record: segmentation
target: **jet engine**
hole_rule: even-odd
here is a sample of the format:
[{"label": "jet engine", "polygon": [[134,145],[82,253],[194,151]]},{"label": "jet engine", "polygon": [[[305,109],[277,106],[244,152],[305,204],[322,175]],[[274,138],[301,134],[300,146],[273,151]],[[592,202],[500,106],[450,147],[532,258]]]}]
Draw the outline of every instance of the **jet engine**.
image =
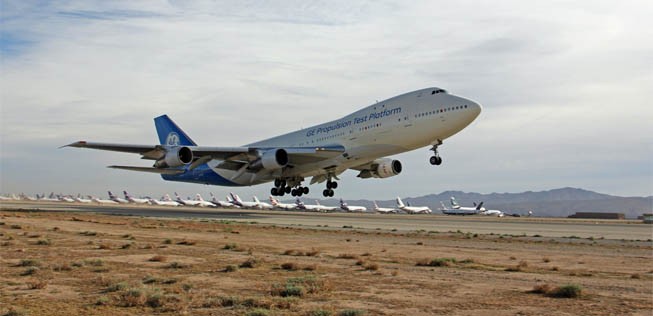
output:
[{"label": "jet engine", "polygon": [[250,163],[249,168],[251,170],[258,170],[262,169],[271,170],[281,169],[287,165],[289,161],[287,152],[283,149],[273,149],[264,152],[257,159]]},{"label": "jet engine", "polygon": [[362,170],[357,177],[364,178],[372,178],[370,177],[379,178],[386,178],[400,174],[402,170],[402,165],[399,160],[395,160],[388,158],[382,158],[373,161],[370,165],[372,167],[369,169]]},{"label": "jet engine", "polygon": [[154,167],[158,168],[177,167],[191,163],[193,159],[193,153],[191,149],[187,147],[174,147],[167,150],[166,155],[161,159],[155,162]]}]

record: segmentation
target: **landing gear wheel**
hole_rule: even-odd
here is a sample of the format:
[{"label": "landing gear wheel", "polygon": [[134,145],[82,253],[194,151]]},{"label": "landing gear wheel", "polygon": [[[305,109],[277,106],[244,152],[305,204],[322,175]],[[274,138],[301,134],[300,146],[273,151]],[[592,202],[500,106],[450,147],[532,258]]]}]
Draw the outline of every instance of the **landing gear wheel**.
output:
[{"label": "landing gear wheel", "polygon": [[438,156],[434,156],[430,157],[430,160],[429,160],[432,165],[440,165],[442,162],[442,158]]},{"label": "landing gear wheel", "polygon": [[327,190],[329,191],[329,197],[333,197],[335,193],[334,191],[330,189],[331,190]]},{"label": "landing gear wheel", "polygon": [[274,188],[272,188],[271,191],[271,195],[276,196],[278,195],[278,191],[276,187]]},{"label": "landing gear wheel", "polygon": [[325,197],[329,197],[330,189],[327,189],[323,190],[323,196]]},{"label": "landing gear wheel", "polygon": [[289,187],[285,187],[285,190],[284,190],[286,194],[291,193],[291,190],[293,190]]},{"label": "landing gear wheel", "polygon": [[309,193],[309,188],[308,187],[304,187],[303,190],[303,194],[307,194],[306,195]]},{"label": "landing gear wheel", "polygon": [[328,181],[326,187],[327,185],[327,189],[336,189],[338,186],[337,182],[333,181]]}]

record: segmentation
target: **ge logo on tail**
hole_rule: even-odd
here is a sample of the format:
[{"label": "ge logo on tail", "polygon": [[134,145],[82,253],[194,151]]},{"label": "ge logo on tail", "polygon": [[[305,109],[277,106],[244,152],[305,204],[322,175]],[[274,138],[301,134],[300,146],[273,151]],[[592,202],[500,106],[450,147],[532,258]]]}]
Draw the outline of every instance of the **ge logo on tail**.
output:
[{"label": "ge logo on tail", "polygon": [[170,146],[179,146],[180,142],[180,139],[178,134],[174,132],[170,132],[167,137],[166,142],[167,145]]}]

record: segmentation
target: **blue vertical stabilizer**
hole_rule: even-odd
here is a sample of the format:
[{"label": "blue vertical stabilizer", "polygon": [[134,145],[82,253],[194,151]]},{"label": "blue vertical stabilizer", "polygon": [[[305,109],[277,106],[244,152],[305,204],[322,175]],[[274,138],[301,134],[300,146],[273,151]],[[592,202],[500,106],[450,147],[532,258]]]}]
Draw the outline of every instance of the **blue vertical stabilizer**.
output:
[{"label": "blue vertical stabilizer", "polygon": [[160,144],[164,145],[177,146],[196,146],[198,145],[165,114],[158,117],[154,118],[155,125],[160,142]]}]

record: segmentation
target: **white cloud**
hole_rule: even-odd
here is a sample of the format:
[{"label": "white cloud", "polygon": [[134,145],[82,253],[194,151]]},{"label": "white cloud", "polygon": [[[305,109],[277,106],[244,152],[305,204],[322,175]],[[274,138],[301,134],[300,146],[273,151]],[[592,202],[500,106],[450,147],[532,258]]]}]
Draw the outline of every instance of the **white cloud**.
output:
[{"label": "white cloud", "polygon": [[[239,145],[339,117],[375,101],[433,84],[481,102],[486,108],[478,121],[442,146],[445,165],[435,169],[426,164],[429,153],[425,149],[398,156],[404,162],[406,175],[384,180],[359,180],[348,174],[342,196],[380,198],[397,195],[418,195],[449,189],[489,191],[516,191],[567,186],[578,186],[614,194],[649,195],[653,191],[651,106],[653,79],[650,57],[653,53],[652,35],[649,19],[653,11],[649,2],[591,2],[576,4],[565,2],[411,2],[282,2],[238,1],[106,2],[72,1],[61,5],[23,2],[7,4],[2,11],[2,32],[23,41],[10,52],[2,43],[1,94],[1,191],[81,191],[95,194],[130,183],[132,192],[157,193],[176,190],[228,192],[226,188],[167,183],[154,176],[104,169],[105,164],[138,164],[136,156],[53,148],[81,138],[100,141],[151,143],[156,140],[151,118],[168,112],[198,143],[212,145]],[[258,186],[238,192],[265,194],[269,186]],[[72,177],[75,183],[62,185],[61,180]]]}]

